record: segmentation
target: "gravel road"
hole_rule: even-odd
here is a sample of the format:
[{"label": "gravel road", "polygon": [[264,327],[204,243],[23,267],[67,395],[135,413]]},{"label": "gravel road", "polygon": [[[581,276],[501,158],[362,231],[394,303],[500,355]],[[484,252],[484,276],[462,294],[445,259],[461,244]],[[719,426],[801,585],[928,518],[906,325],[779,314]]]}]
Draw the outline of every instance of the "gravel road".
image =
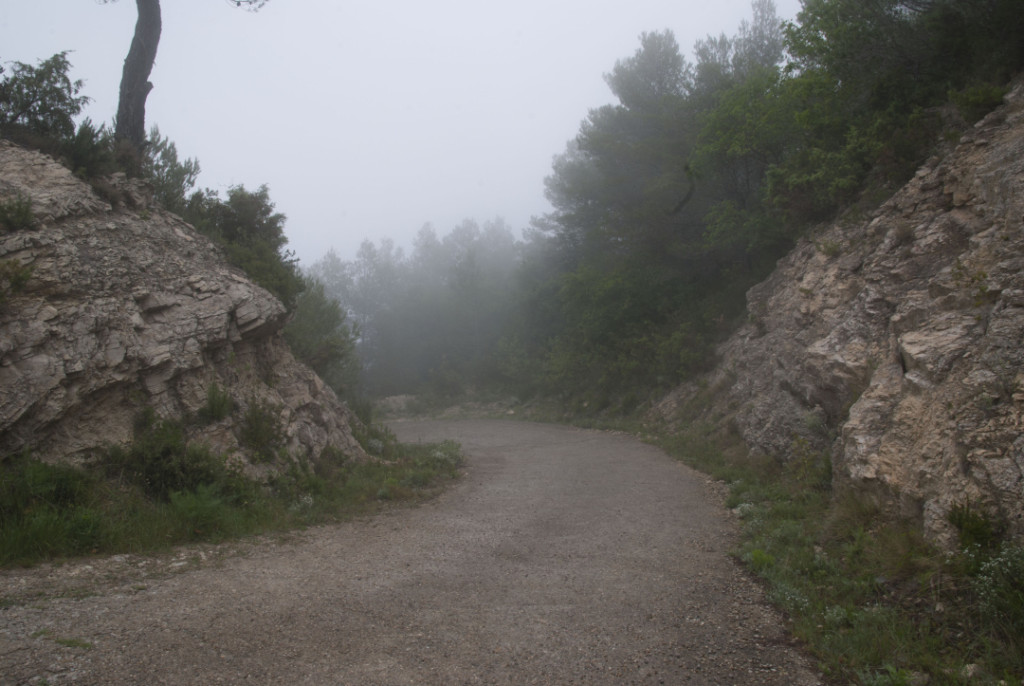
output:
[{"label": "gravel road", "polygon": [[726,554],[735,544],[735,525],[706,478],[628,436],[547,425],[485,420],[395,422],[391,427],[405,441],[459,440],[468,455],[466,478],[431,503],[355,521],[312,529],[283,539],[192,547],[161,557],[124,556],[0,573],[0,684],[330,684],[334,685],[467,684],[703,684],[811,686],[821,680],[785,635],[780,617],[765,605],[761,591]]}]

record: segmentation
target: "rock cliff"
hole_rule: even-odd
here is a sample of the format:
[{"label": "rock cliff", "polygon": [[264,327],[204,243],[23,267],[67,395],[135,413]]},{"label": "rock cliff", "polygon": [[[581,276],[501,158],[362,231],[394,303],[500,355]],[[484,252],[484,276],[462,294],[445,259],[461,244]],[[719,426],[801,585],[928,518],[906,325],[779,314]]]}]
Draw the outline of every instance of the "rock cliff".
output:
[{"label": "rock cliff", "polygon": [[192,422],[190,436],[251,465],[238,439],[248,408],[260,407],[279,423],[281,443],[293,456],[317,456],[327,445],[354,458],[366,457],[349,428],[356,419],[312,371],[295,360],[280,335],[287,315],[281,303],[224,261],[215,245],[177,217],[152,204],[144,186],[114,177],[115,206],[50,158],[0,140],[0,202],[29,197],[36,222],[31,228],[0,234],[0,262],[15,260],[32,269],[26,288],[0,301],[0,457],[27,449],[46,461],[84,459],[104,445],[128,442],[138,412],[149,406],[161,417],[193,417],[207,402],[208,389],[215,386],[232,397],[236,409],[228,417],[204,426]]},{"label": "rock cliff", "polygon": [[[720,363],[702,381],[675,390],[655,410],[670,423],[698,419],[739,433],[752,451],[786,458],[797,444],[830,451],[835,489],[857,489],[891,512],[916,519],[931,539],[949,545],[955,540],[948,516],[952,506],[968,504],[1006,526],[1009,536],[1024,541],[1024,83],[1018,82],[1000,107],[971,129],[946,156],[929,161],[904,188],[867,217],[845,217],[801,241],[767,280],[748,291],[748,321],[720,349]],[[703,392],[702,410],[694,411],[695,399]]]}]

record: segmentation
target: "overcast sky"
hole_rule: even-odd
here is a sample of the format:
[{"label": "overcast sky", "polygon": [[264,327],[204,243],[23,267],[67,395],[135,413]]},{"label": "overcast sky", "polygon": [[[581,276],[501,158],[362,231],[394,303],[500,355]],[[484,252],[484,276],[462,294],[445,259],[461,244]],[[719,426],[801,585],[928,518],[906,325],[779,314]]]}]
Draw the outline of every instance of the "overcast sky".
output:
[{"label": "overcast sky", "polygon": [[[482,221],[500,216],[517,231],[550,208],[543,196],[543,179],[590,109],[614,100],[602,78],[619,60],[635,53],[640,32],[671,28],[688,59],[695,41],[709,34],[734,34],[741,21],[751,16],[750,0],[273,0],[257,14],[236,9],[229,0],[164,0],[163,31],[147,106],[147,128],[154,123],[175,143],[181,156],[198,158],[203,171],[199,185],[223,191],[240,183],[253,190],[265,182],[278,210],[286,214],[289,245],[307,266],[333,247],[342,259],[352,259],[362,240],[389,237],[404,247],[428,221],[442,236],[467,217]],[[102,4],[97,0],[0,0],[0,60],[34,63],[62,50],[71,50],[72,76],[86,81],[83,93],[94,99],[85,114],[97,122],[112,122],[122,67],[137,16],[133,0]],[[793,19],[799,9],[799,0],[775,0],[780,18]]]}]

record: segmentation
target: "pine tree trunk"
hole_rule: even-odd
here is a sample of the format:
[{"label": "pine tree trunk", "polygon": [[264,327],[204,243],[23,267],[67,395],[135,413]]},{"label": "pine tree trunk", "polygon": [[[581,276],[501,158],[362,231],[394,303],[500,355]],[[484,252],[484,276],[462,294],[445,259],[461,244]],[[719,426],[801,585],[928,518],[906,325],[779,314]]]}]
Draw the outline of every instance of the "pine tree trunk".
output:
[{"label": "pine tree trunk", "polygon": [[148,80],[155,60],[162,27],[159,0],[136,0],[138,15],[134,36],[124,66],[120,87],[119,102],[115,126],[115,138],[127,140],[140,150],[146,140],[145,121],[145,104],[148,95],[153,86]]}]

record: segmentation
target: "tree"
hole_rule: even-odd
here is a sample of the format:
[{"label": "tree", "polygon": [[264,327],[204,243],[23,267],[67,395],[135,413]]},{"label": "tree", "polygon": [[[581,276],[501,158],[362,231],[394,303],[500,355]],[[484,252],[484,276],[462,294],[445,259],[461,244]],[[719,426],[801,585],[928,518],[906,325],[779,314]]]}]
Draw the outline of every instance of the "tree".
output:
[{"label": "tree", "polygon": [[[84,85],[81,80],[72,81],[67,74],[71,65],[67,58],[67,52],[60,52],[45,60],[40,61],[36,67],[20,62],[13,62],[9,75],[0,82],[0,129],[19,127],[33,134],[60,139],[72,137],[75,133],[74,119],[89,101],[88,97],[78,95]],[[5,71],[0,66],[0,75]]]},{"label": "tree", "polygon": [[618,61],[610,74],[605,75],[606,82],[624,107],[631,109],[651,109],[658,106],[662,101],[678,99],[689,87],[691,78],[689,68],[680,54],[677,42],[672,31],[666,30],[662,32],[643,32],[640,37],[641,46],[632,57]]},{"label": "tree", "polygon": [[153,86],[148,80],[156,57],[162,26],[159,0],[136,0],[138,16],[133,37],[123,70],[119,93],[119,100],[115,123],[115,138],[126,140],[140,150],[145,140],[145,105],[147,97]]},{"label": "tree", "polygon": [[210,236],[224,248],[229,262],[245,271],[249,277],[275,295],[290,309],[294,307],[296,298],[305,287],[293,253],[286,250],[287,240],[284,231],[285,215],[276,212],[267,187],[263,185],[255,191],[247,191],[243,185],[229,188],[226,200],[222,200],[217,192],[209,190],[194,192],[189,200],[182,217],[204,234]]},{"label": "tree", "polygon": [[179,215],[184,213],[188,202],[188,193],[194,187],[200,172],[200,164],[194,159],[179,160],[176,145],[166,137],[161,136],[159,129],[155,124],[150,132],[143,162],[143,171],[153,185],[154,196],[166,209]]},{"label": "tree", "polygon": [[338,301],[326,295],[324,285],[314,279],[306,279],[302,293],[298,296],[292,319],[284,330],[285,338],[296,357],[308,365],[330,386],[339,394],[350,391],[358,376],[358,361],[355,355],[356,331],[346,320],[347,316]]},{"label": "tree", "polygon": [[[146,141],[145,118],[145,105],[147,97],[153,86],[149,79],[156,56],[162,28],[160,0],[136,0],[138,16],[131,45],[124,64],[119,94],[119,101],[115,124],[115,138],[127,141],[137,149],[142,149]],[[270,0],[227,0],[235,6],[257,11]],[[104,4],[117,0],[101,0]]]}]

